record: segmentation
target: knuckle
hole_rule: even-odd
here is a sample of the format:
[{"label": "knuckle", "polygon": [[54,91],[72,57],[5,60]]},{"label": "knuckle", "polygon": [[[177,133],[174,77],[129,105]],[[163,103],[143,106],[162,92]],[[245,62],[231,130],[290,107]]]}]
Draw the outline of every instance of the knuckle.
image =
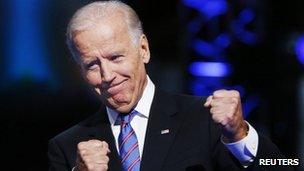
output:
[{"label": "knuckle", "polygon": [[83,142],[81,142],[77,144],[77,148],[79,149],[83,149],[85,145],[85,143]]},{"label": "knuckle", "polygon": [[107,164],[108,163],[110,159],[109,158],[108,156],[105,156],[105,160]]},{"label": "knuckle", "polygon": [[108,147],[109,147],[107,142],[106,141],[102,141],[101,143],[104,148],[108,149]]},{"label": "knuckle", "polygon": [[213,115],[212,118],[213,121],[217,123],[221,122],[219,121],[221,120],[217,117]]},{"label": "knuckle", "polygon": [[238,104],[239,100],[239,98],[237,97],[233,98],[232,97],[232,101],[237,104]]},{"label": "knuckle", "polygon": [[240,93],[236,90],[232,90],[229,92],[231,92],[233,96],[238,97],[240,96]]},{"label": "knuckle", "polygon": [[[213,108],[211,108],[210,111],[211,114],[213,114],[215,113],[215,109]],[[214,116],[215,115],[213,115],[213,116]]]},{"label": "knuckle", "polygon": [[95,143],[99,145],[101,145],[103,143],[99,140],[93,140],[94,142]]},{"label": "knuckle", "polygon": [[225,119],[224,119],[220,122],[222,125],[226,125],[227,124],[227,120]]},{"label": "knuckle", "polygon": [[105,156],[107,153],[107,149],[101,149],[99,152],[101,156]]},{"label": "knuckle", "polygon": [[88,170],[91,171],[89,170],[94,170],[95,166],[91,164],[88,164],[87,167]]},{"label": "knuckle", "polygon": [[218,122],[216,122],[222,125],[225,125],[223,123],[224,119],[222,118],[218,119]]},{"label": "knuckle", "polygon": [[230,107],[230,111],[235,111],[236,109],[236,105],[235,104],[231,104]]},{"label": "knuckle", "polygon": [[212,100],[210,104],[211,106],[215,106],[216,100]]},{"label": "knuckle", "polygon": [[96,142],[94,145],[99,148],[102,148],[103,146],[104,145],[100,142]]},{"label": "knuckle", "polygon": [[108,166],[109,165],[106,164],[102,165],[103,170],[108,170]]},{"label": "knuckle", "polygon": [[94,139],[88,141],[90,142],[90,143],[95,146],[101,146],[102,145],[101,141]]},{"label": "knuckle", "polygon": [[234,116],[234,112],[229,112],[227,115],[227,119],[229,120],[233,120]]},{"label": "knuckle", "polygon": [[231,101],[231,106],[232,106],[236,107],[238,104],[238,99],[236,98],[232,98]]},{"label": "knuckle", "polygon": [[222,90],[217,90],[213,92],[213,96],[216,97],[222,96],[220,95],[226,90],[220,89]]},{"label": "knuckle", "polygon": [[212,115],[212,119],[215,120],[218,118],[214,115]]},{"label": "knuckle", "polygon": [[81,156],[81,159],[86,163],[90,162],[90,157],[88,156]]},{"label": "knuckle", "polygon": [[83,149],[82,150],[78,150],[80,151],[78,152],[80,156],[85,156],[87,153],[87,151]]},{"label": "knuckle", "polygon": [[213,108],[212,106],[209,110],[210,113],[213,114]]}]

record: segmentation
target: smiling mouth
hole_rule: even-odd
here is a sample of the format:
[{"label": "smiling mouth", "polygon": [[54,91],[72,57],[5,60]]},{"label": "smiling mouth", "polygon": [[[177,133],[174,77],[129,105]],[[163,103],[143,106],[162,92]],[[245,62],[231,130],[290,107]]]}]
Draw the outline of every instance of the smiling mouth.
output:
[{"label": "smiling mouth", "polygon": [[118,93],[124,89],[124,84],[126,80],[124,80],[120,82],[109,87],[106,91],[109,95],[114,95]]}]

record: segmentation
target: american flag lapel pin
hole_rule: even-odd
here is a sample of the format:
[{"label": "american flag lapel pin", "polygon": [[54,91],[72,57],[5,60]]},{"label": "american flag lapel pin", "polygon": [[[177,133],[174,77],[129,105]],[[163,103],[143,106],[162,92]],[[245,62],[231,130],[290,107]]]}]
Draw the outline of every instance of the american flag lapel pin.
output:
[{"label": "american flag lapel pin", "polygon": [[163,129],[165,130],[161,130],[161,134],[163,135],[164,134],[168,134],[170,132],[169,129]]}]

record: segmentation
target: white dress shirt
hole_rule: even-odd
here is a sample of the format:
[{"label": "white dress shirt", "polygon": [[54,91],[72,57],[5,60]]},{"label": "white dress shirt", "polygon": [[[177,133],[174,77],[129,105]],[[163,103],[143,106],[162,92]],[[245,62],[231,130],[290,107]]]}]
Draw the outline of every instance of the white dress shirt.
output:
[{"label": "white dress shirt", "polygon": [[[142,157],[143,150],[146,131],[148,121],[151,107],[155,91],[155,87],[153,83],[147,75],[147,84],[145,88],[142,96],[139,101],[134,110],[138,112],[138,114],[134,116],[130,124],[134,130],[138,140],[140,155]],[[255,129],[247,122],[249,129],[247,136],[241,140],[236,142],[230,143],[226,143],[222,142],[229,150],[243,165],[245,167],[253,160],[256,155],[258,146],[258,135]],[[111,126],[112,131],[115,138],[115,142],[118,153],[119,151],[118,142],[118,138],[120,131],[120,125],[115,123],[118,116],[118,112],[107,107],[107,112]]]},{"label": "white dress shirt", "polygon": [[[134,116],[130,123],[137,137],[138,141],[140,156],[141,158],[142,156],[144,143],[147,125],[148,124],[148,120],[153,99],[155,90],[155,86],[154,85],[148,76],[147,77],[147,84],[139,101],[134,110],[137,111],[137,115]],[[115,142],[116,146],[119,153],[118,141],[118,137],[120,132],[120,126],[118,123],[116,126],[115,122],[118,116],[118,112],[107,107],[107,112],[111,126],[112,131],[115,138]]]}]

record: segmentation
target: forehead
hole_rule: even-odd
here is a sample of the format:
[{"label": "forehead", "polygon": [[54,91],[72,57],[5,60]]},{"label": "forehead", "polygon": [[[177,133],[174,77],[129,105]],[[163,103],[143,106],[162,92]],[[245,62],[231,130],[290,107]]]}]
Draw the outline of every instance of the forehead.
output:
[{"label": "forehead", "polygon": [[115,22],[114,23],[115,20],[111,21],[108,21],[100,23],[97,24],[90,28],[83,31],[75,32],[75,34],[73,37],[73,41],[76,48],[78,52],[82,53],[86,53],[93,50],[94,49],[103,49],[103,51],[107,51],[116,48],[129,46],[131,42],[130,37],[127,26],[123,23],[119,21]]}]

